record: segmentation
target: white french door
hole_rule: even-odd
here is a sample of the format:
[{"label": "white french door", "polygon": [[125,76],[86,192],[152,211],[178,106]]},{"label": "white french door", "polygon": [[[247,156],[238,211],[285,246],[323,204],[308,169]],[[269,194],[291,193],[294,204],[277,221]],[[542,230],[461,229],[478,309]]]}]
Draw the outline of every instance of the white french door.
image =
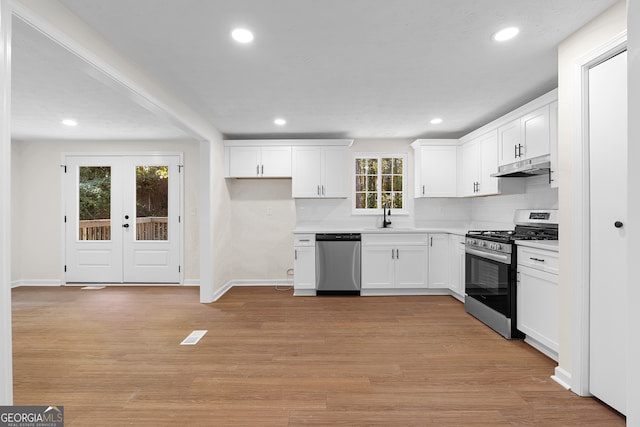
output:
[{"label": "white french door", "polygon": [[181,275],[180,269],[181,229],[180,221],[181,201],[181,155],[78,156],[69,154],[65,159],[65,283],[179,283]]}]

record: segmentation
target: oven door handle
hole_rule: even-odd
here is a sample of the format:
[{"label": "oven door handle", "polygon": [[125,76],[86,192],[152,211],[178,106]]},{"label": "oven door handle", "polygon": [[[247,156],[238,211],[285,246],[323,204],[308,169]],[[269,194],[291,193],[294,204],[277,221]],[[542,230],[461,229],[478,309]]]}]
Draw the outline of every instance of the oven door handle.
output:
[{"label": "oven door handle", "polygon": [[493,260],[505,264],[510,264],[510,254],[500,254],[490,253],[474,249],[469,247],[465,247],[465,253],[469,254],[483,258]]}]

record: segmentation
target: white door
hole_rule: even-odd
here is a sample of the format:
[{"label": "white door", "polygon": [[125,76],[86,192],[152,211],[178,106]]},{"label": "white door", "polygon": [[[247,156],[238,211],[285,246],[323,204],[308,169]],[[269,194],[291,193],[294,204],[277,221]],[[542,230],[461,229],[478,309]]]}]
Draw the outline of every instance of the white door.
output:
[{"label": "white door", "polygon": [[589,388],[591,393],[620,412],[626,413],[626,343],[628,334],[634,331],[627,326],[627,243],[625,225],[627,210],[627,56],[624,52],[592,68],[589,72],[589,115],[590,199],[590,258],[590,359]]},{"label": "white door", "polygon": [[427,246],[410,246],[398,246],[396,250],[395,276],[396,280],[395,288],[415,288],[426,289],[428,281],[427,270],[428,249]]},{"label": "white door", "polygon": [[180,283],[180,196],[181,180],[179,168],[180,156],[155,156],[67,156],[65,163],[65,219],[66,223],[65,278],[66,283]]}]

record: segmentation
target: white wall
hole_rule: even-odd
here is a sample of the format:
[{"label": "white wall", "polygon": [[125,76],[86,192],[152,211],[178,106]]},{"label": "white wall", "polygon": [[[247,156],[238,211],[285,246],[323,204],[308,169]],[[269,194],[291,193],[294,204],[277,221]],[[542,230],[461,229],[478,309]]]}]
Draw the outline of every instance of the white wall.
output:
[{"label": "white wall", "polygon": [[572,258],[573,243],[572,218],[579,213],[573,211],[574,184],[572,182],[572,163],[577,153],[572,153],[574,117],[577,106],[574,104],[576,84],[575,79],[575,65],[577,60],[595,48],[605,43],[626,29],[626,2],[622,0],[561,43],[558,50],[559,82],[558,154],[560,183],[559,197],[560,219],[560,231],[559,246],[560,254],[559,277],[559,304],[560,308],[559,319],[560,326],[559,337],[559,367],[570,374],[572,366],[571,330],[572,308]]},{"label": "white wall", "polygon": [[231,200],[232,240],[230,251],[233,260],[232,271],[232,278],[236,280],[263,279],[287,279],[287,270],[293,267],[293,236],[292,231],[295,226],[295,204],[291,194],[291,179],[228,179],[227,183]]},{"label": "white wall", "polygon": [[12,160],[12,214],[13,218],[12,253],[12,283],[59,283],[63,278],[61,272],[63,243],[61,237],[63,226],[61,215],[62,190],[61,185],[61,154],[65,152],[81,153],[170,152],[184,152],[184,197],[185,203],[184,240],[185,244],[184,271],[185,281],[199,281],[199,231],[198,215],[199,181],[198,143],[194,141],[112,142],[77,142],[47,141],[43,142],[13,141],[12,146],[13,151]]}]

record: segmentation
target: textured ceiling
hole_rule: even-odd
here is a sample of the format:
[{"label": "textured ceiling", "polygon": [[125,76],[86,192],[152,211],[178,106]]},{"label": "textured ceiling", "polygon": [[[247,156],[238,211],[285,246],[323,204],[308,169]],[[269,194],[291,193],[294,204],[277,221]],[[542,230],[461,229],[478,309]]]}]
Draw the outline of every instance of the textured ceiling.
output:
[{"label": "textured ceiling", "polygon": [[[85,21],[124,55],[229,137],[333,137],[370,138],[459,137],[557,86],[557,47],[559,42],[616,2],[612,0],[558,0],[543,2],[516,0],[196,0],[61,0],[69,9]],[[93,127],[96,139],[121,138],[153,139],[181,137],[181,132],[136,105],[128,95],[99,77],[82,62],[24,24],[14,25],[14,137],[29,137],[30,128],[56,133],[40,123],[70,114],[83,114],[82,123],[88,124],[81,138],[90,138]],[[500,45],[490,40],[493,32],[510,24],[522,28],[519,37]],[[230,31],[238,25],[252,29],[256,39],[249,45],[238,45],[230,39]],[[284,117],[288,122],[283,128],[272,124],[275,117]],[[435,116],[445,120],[440,126],[428,123]],[[76,128],[49,137],[68,137]]]}]

